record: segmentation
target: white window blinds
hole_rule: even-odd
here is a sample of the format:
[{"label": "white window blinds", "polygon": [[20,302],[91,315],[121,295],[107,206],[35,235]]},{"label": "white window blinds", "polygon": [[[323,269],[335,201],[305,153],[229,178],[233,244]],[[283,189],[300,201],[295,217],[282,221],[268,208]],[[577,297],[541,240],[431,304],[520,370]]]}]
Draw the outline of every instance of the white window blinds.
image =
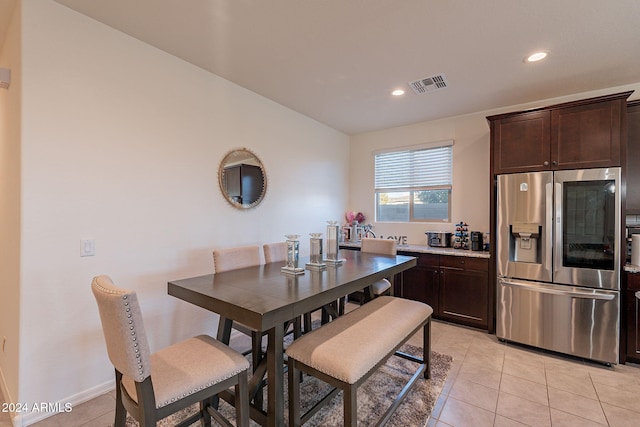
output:
[{"label": "white window blinds", "polygon": [[447,145],[438,147],[379,153],[375,155],[375,190],[431,188],[437,187],[442,188],[451,187],[452,181],[452,159],[453,145]]}]

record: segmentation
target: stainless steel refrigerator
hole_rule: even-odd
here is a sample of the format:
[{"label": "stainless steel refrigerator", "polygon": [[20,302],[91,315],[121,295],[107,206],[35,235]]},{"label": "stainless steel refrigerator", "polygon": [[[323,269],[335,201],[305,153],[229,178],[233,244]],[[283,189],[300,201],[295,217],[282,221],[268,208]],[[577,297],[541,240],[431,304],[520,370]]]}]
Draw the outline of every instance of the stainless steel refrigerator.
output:
[{"label": "stainless steel refrigerator", "polygon": [[497,269],[497,316],[496,333],[498,338],[607,363],[619,363],[620,297],[621,224],[620,168],[591,169],[499,175],[497,182],[497,216],[496,229]]}]

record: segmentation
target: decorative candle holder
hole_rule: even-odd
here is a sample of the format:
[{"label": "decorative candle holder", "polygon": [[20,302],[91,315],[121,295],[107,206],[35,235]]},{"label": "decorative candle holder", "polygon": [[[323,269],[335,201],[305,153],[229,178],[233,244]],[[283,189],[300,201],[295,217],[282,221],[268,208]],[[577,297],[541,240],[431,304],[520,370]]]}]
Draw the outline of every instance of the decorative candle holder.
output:
[{"label": "decorative candle holder", "polygon": [[329,264],[342,264],[344,261],[344,259],[338,259],[339,243],[339,228],[338,221],[327,221],[327,226],[326,257],[325,262]]},{"label": "decorative candle holder", "polygon": [[322,246],[323,244],[322,233],[310,233],[310,262],[304,266],[309,270],[322,270],[326,269],[326,265],[323,261],[322,254]]},{"label": "decorative candle holder", "polygon": [[286,266],[282,267],[281,270],[284,273],[297,275],[300,274],[304,274],[304,269],[298,267],[299,253],[299,240],[298,242],[299,235],[286,235],[287,253],[287,261]]}]

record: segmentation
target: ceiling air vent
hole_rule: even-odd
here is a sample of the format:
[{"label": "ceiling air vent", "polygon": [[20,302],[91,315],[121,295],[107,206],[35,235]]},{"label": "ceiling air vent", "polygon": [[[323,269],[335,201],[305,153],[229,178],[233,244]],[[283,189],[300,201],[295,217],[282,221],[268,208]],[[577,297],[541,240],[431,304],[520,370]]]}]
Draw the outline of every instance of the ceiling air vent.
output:
[{"label": "ceiling air vent", "polygon": [[413,90],[417,94],[421,94],[435,90],[447,88],[448,86],[447,80],[443,74],[436,75],[411,82],[409,84]]}]

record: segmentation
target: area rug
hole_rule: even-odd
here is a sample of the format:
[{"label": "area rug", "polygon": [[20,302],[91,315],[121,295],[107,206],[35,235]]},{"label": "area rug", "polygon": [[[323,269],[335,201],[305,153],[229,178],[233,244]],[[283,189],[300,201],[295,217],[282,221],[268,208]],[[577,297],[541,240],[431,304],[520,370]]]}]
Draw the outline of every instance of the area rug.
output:
[{"label": "area rug", "polygon": [[[417,368],[416,363],[397,357],[391,357],[386,364],[368,379],[358,390],[358,426],[370,426],[375,424],[388,408]],[[387,425],[397,427],[425,426],[444,384],[453,360],[451,356],[432,352],[431,358],[432,364],[431,379],[419,379],[403,402],[397,409]],[[334,399],[311,419],[305,426],[318,427],[341,426],[343,422],[342,391]],[[301,400],[304,411],[317,402],[329,389],[328,385],[312,377],[305,375],[301,388]],[[179,412],[158,422],[158,427],[169,427],[175,425],[196,411],[197,405],[184,411]],[[221,411],[233,422],[236,409],[221,401]],[[422,348],[407,344],[400,351],[422,357]],[[136,421],[128,417],[126,427],[139,426]],[[191,426],[200,426],[199,420]],[[285,405],[285,419],[288,414]],[[252,420],[251,426],[258,426]],[[219,425],[214,420],[213,425]]]}]

